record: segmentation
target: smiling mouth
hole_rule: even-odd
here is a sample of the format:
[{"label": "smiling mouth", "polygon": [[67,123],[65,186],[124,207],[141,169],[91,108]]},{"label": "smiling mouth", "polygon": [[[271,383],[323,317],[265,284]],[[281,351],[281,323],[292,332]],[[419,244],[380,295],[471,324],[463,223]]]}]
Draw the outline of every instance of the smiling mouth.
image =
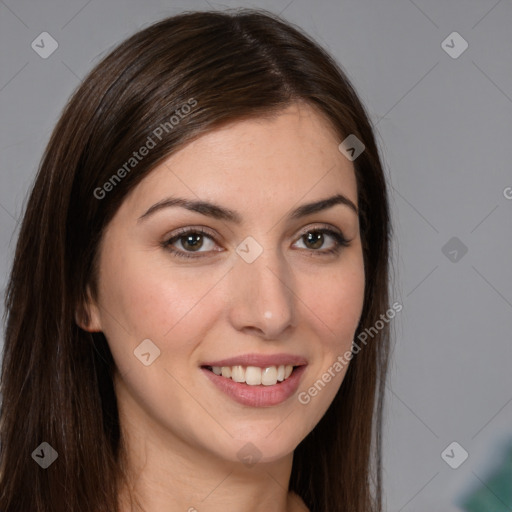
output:
[{"label": "smiling mouth", "polygon": [[203,366],[202,368],[206,369],[221,377],[240,383],[244,383],[250,386],[272,386],[278,384],[287,380],[298,366],[287,365],[267,366],[263,368],[255,366],[245,366],[237,365],[235,366]]}]

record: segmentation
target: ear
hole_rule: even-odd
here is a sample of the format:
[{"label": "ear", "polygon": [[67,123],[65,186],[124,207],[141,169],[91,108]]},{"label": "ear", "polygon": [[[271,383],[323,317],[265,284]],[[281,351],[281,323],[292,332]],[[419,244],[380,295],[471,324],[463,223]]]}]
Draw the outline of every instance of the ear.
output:
[{"label": "ear", "polygon": [[99,311],[99,307],[91,297],[90,288],[87,286],[85,303],[80,304],[75,311],[75,322],[79,327],[88,332],[101,332],[102,330],[101,321]]}]

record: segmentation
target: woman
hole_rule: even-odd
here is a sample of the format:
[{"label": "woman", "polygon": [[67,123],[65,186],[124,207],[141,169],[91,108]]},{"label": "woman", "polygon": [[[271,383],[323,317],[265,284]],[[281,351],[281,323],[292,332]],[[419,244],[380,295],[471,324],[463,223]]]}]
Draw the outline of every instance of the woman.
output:
[{"label": "woman", "polygon": [[6,512],[231,510],[381,512],[380,436],[389,326],[373,327],[388,309],[388,245],[390,230],[385,179],[368,117],[349,81],[328,55],[300,31],[264,10],[234,12],[193,12],[166,19],[130,37],[98,64],[71,98],[52,135],[30,196],[20,232],[6,299],[7,322],[2,371],[0,510]]}]

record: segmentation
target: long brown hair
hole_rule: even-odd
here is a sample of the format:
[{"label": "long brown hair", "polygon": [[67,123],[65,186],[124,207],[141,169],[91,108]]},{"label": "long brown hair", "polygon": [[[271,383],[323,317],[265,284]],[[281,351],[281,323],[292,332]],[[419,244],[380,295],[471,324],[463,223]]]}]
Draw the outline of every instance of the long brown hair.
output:
[{"label": "long brown hair", "polygon": [[[334,127],[341,141],[352,133],[365,144],[365,151],[353,162],[356,173],[366,281],[363,311],[356,335],[375,324],[388,308],[388,247],[390,228],[386,183],[369,118],[348,79],[331,57],[298,29],[267,11],[242,10],[219,12],[188,12],[163,20],[129,37],[97,65],[71,97],[50,139],[26,206],[5,299],[6,323],[1,381],[0,452],[0,511],[5,512],[117,512],[117,496],[125,475],[120,453],[123,447],[112,377],[115,365],[103,332],[88,333],[77,326],[75,314],[88,321],[83,306],[88,285],[96,299],[98,249],[103,231],[126,196],[152,169],[192,139],[227,122],[250,117],[276,114],[295,101],[304,101],[318,109]],[[352,360],[340,389],[324,417],[295,450],[290,485],[313,512],[381,512],[381,430],[383,395],[388,355],[389,331],[387,323]],[[122,173],[118,171],[160,126],[162,136],[147,155]],[[35,462],[34,451],[45,441],[59,454],[55,462],[45,469]],[[123,179],[111,181],[115,173]]]}]

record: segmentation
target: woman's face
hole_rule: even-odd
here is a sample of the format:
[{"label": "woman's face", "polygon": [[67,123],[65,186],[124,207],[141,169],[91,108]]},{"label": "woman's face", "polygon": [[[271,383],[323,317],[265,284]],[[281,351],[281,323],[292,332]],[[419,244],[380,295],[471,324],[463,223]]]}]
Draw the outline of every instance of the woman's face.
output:
[{"label": "woman's face", "polygon": [[[115,380],[120,415],[131,428],[173,450],[191,449],[229,461],[250,460],[272,461],[291,453],[323,416],[339,388],[348,366],[335,364],[350,349],[363,307],[364,269],[358,217],[350,202],[357,208],[357,187],[353,166],[337,148],[340,142],[324,119],[309,106],[294,104],[273,120],[253,119],[235,122],[200,137],[160,164],[128,195],[108,227],[101,244],[98,301],[91,306],[92,322],[86,329],[104,331],[118,370]],[[304,207],[336,196],[346,199],[319,207]],[[283,368],[288,364],[299,367],[283,382]],[[179,201],[209,203],[196,208],[180,206]],[[172,206],[151,207],[170,199],[179,200]],[[346,246],[337,242],[337,233],[348,241]]]}]

